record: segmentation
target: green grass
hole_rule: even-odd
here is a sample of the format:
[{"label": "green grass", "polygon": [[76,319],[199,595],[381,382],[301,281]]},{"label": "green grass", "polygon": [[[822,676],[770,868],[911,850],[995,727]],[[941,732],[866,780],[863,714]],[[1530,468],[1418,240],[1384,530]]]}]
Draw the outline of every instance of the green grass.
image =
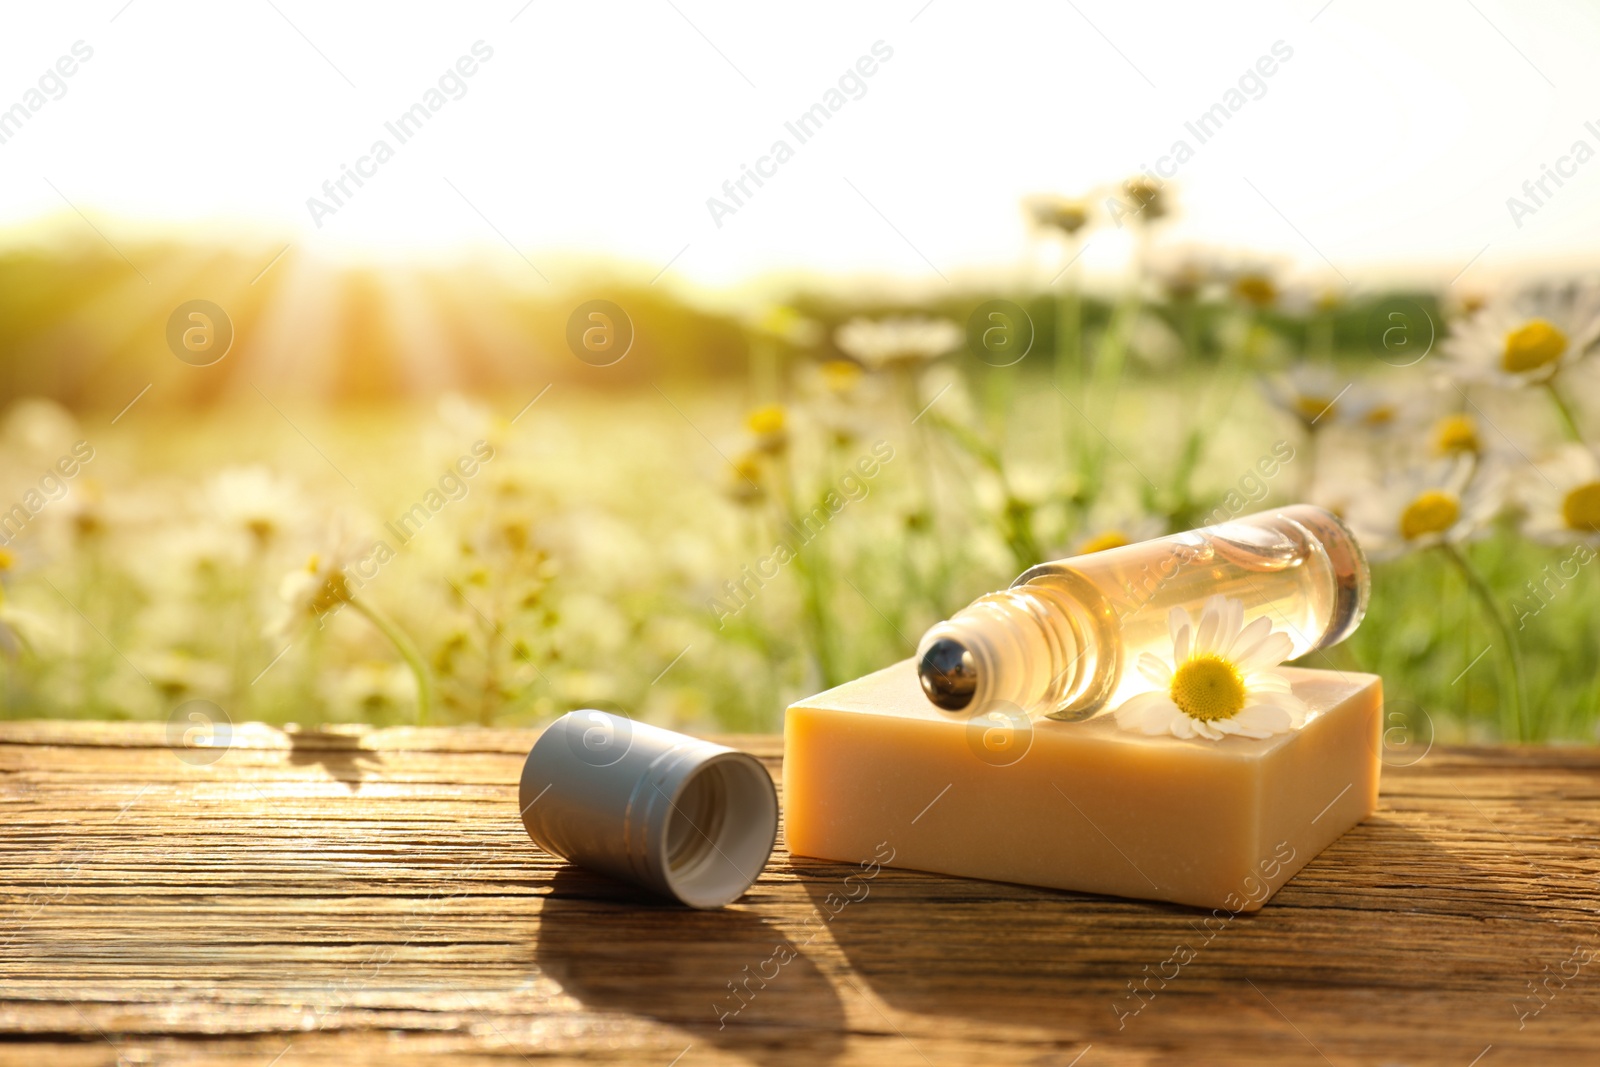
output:
[{"label": "green grass", "polygon": [[[673,383],[617,395],[561,385],[508,427],[528,396],[494,397],[496,455],[359,591],[414,639],[439,684],[435,721],[530,726],[576,706],[603,706],[683,729],[777,730],[786,702],[909,655],[923,630],[983,592],[1006,585],[1033,558],[1060,558],[1103,516],[1163,512],[1178,519],[1210,513],[1278,440],[1302,447],[1296,424],[1269,410],[1249,384],[1202,407],[1214,370],[1129,375],[1084,424],[1051,388],[1046,366],[971,367],[914,383],[870,379],[845,413],[814,397],[789,404],[787,440],[755,455],[756,500],[729,463],[758,443],[744,427],[742,390]],[[75,433],[96,449],[67,500],[48,504],[20,539],[5,603],[30,614],[33,648],[3,663],[6,716],[166,719],[187,699],[212,700],[235,722],[413,721],[412,685],[392,644],[353,610],[304,626],[287,646],[262,636],[282,577],[319,549],[318,525],[337,508],[357,508],[381,523],[410,509],[473,442],[430,410],[398,406],[324,409],[245,400],[197,416],[138,410],[111,426],[108,415],[86,416]],[[1348,645],[1305,664],[1382,673],[1394,728],[1415,739],[1487,741],[1507,735],[1492,633],[1456,572],[1435,552],[1377,565],[1367,622]],[[1594,571],[1586,566],[1518,635],[1527,674],[1530,737],[1593,741],[1600,716]],[[235,552],[206,564],[194,549],[217,532],[202,498],[205,480],[226,466],[262,462],[299,485],[305,497],[259,550],[231,530]],[[732,618],[726,586],[773,552],[784,519],[810,512],[881,440],[894,454],[793,559],[762,580]],[[1504,604],[1569,551],[1540,548],[1505,526],[1467,549]],[[60,440],[29,447],[6,445],[13,495],[65,445]],[[1259,506],[1296,499],[1303,470],[1288,464]],[[1318,456],[1325,466],[1367,446],[1333,435]],[[1202,427],[1190,477],[1177,479],[1189,424]],[[74,519],[74,502],[99,493],[95,526]]]}]

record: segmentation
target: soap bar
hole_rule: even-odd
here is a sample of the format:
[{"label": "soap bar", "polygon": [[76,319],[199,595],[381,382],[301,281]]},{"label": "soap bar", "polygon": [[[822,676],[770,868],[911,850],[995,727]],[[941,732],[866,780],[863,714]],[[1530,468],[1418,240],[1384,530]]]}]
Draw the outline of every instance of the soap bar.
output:
[{"label": "soap bar", "polygon": [[783,785],[787,848],[793,854],[846,863],[876,862],[920,871],[1084,892],[1159,900],[1235,912],[1256,910],[1318,853],[1376,809],[1381,759],[1382,688],[1375,675],[1280,667],[1309,709],[1304,727],[1264,739],[1151,737],[1123,730],[1109,713],[1077,724],[1022,716],[956,717],[932,708],[920,689],[913,660],[907,660],[792,705],[785,715]]}]

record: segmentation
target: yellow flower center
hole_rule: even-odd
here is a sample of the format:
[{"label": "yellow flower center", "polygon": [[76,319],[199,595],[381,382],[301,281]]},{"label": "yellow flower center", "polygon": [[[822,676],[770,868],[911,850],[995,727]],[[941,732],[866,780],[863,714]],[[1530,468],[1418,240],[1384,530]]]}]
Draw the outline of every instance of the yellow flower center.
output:
[{"label": "yellow flower center", "polygon": [[1441,490],[1431,489],[1420,493],[1404,510],[1400,518],[1400,533],[1408,541],[1427,535],[1443,533],[1455,525],[1460,516],[1459,500],[1452,494]]},{"label": "yellow flower center", "polygon": [[1087,206],[1081,202],[1057,198],[1039,201],[1035,206],[1035,218],[1042,225],[1053,226],[1070,236],[1074,234],[1088,222],[1089,214]]},{"label": "yellow flower center", "polygon": [[1277,300],[1277,290],[1272,280],[1268,277],[1258,274],[1245,274],[1236,279],[1233,286],[1234,294],[1242,300],[1256,307],[1266,307],[1271,305]]},{"label": "yellow flower center", "polygon": [[276,532],[277,528],[276,524],[268,517],[261,516],[247,520],[245,524],[248,531],[259,542],[264,543],[272,539]]},{"label": "yellow flower center", "polygon": [[1396,407],[1391,404],[1384,403],[1376,405],[1369,410],[1364,417],[1365,424],[1372,427],[1384,427],[1393,423],[1398,413]]},{"label": "yellow flower center", "polygon": [[1600,532],[1600,482],[1589,482],[1570,491],[1563,500],[1562,511],[1563,520],[1569,528],[1587,532]]},{"label": "yellow flower center", "polygon": [[1444,454],[1477,453],[1482,449],[1474,418],[1463,414],[1456,414],[1443,417],[1434,426],[1433,434],[1435,450]]},{"label": "yellow flower center", "polygon": [[747,415],[746,423],[749,430],[758,435],[767,435],[783,432],[785,425],[785,414],[783,408],[776,404],[769,404],[754,410]]},{"label": "yellow flower center", "polygon": [[1502,368],[1509,373],[1524,373],[1540,369],[1556,362],[1565,354],[1569,340],[1563,332],[1545,319],[1534,319],[1507,334],[1502,359]]},{"label": "yellow flower center", "polygon": [[0,572],[5,572],[9,571],[15,566],[16,560],[14,554],[4,548],[0,548]]},{"label": "yellow flower center", "polygon": [[1080,548],[1080,554],[1088,554],[1114,548],[1122,547],[1131,543],[1128,537],[1121,530],[1109,530],[1085,541]]},{"label": "yellow flower center", "polygon": [[855,363],[845,360],[829,360],[822,365],[822,375],[825,386],[831,391],[837,393],[848,393],[856,387],[862,376],[862,368]]},{"label": "yellow flower center", "polygon": [[1239,671],[1231,662],[1214,655],[1208,654],[1188,659],[1174,672],[1169,689],[1170,697],[1183,713],[1194,719],[1207,722],[1232,718],[1244,709],[1246,698],[1246,689]]},{"label": "yellow flower center", "polygon": [[1309,423],[1325,415],[1332,415],[1337,401],[1330,397],[1310,395],[1300,395],[1295,398],[1293,403],[1296,413],[1304,420]]}]

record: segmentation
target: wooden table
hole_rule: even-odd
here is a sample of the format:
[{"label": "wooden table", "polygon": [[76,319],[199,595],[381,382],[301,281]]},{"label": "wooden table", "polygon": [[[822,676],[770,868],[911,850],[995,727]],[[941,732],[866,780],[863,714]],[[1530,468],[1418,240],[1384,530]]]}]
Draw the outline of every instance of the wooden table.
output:
[{"label": "wooden table", "polygon": [[[283,731],[245,726],[216,763],[191,766],[166,746],[163,724],[0,723],[4,940],[0,961],[0,1063],[30,1064],[218,1063],[255,1065],[619,1063],[690,1067],[716,1063],[871,1064],[1480,1064],[1600,1063],[1600,750],[1433,750],[1411,768],[1386,768],[1381,812],[1314,860],[1259,914],[1217,919],[1192,909],[884,870],[833,917],[846,868],[776,853],[763,879],[734,908],[703,914],[659,904],[556,861],[531,846],[518,820],[515,782],[533,733],[485,730]],[[733,739],[782,774],[779,738]]]}]

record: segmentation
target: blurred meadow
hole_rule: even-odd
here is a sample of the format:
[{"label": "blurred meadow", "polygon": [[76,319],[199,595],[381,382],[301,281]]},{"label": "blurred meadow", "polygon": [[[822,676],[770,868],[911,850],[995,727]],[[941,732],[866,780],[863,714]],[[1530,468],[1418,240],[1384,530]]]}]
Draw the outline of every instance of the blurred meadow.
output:
[{"label": "blurred meadow", "polygon": [[171,740],[213,722],[534,725],[586,705],[692,731],[776,731],[789,702],[911,655],[925,629],[1035,564],[1307,500],[1343,515],[1373,560],[1372,605],[1356,636],[1306,663],[1385,677],[1387,763],[1407,763],[1434,741],[1599,741],[1600,552],[1600,200],[1586,187],[1600,150],[1600,10],[1568,0],[1472,4],[1001,4],[980,14],[959,5],[530,5],[112,3],[17,7],[0,58],[16,75],[0,113],[0,715],[164,720]]},{"label": "blurred meadow", "polygon": [[[1364,290],[1288,263],[1184,242],[1170,190],[1136,178],[1115,191],[1130,216],[1110,219],[1101,200],[1038,196],[1019,205],[1031,232],[1023,263],[1005,279],[917,294],[799,285],[758,299],[681,290],[618,270],[553,289],[479,265],[447,269],[338,267],[267,245],[44,243],[0,253],[0,666],[6,716],[165,719],[203,699],[235,721],[536,725],[577,706],[598,706],[685,730],[775,731],[785,703],[910,655],[926,627],[1035,564],[1305,499],[1326,505],[1350,521],[1374,561],[1373,603],[1357,637],[1305,664],[1382,673],[1393,727],[1419,746],[1430,740],[1597,740],[1600,712],[1594,547],[1600,540],[1599,304],[1577,281],[1532,276],[1490,291]],[[1120,227],[1137,243],[1121,275],[1085,280],[1075,262],[1088,235]]]}]

